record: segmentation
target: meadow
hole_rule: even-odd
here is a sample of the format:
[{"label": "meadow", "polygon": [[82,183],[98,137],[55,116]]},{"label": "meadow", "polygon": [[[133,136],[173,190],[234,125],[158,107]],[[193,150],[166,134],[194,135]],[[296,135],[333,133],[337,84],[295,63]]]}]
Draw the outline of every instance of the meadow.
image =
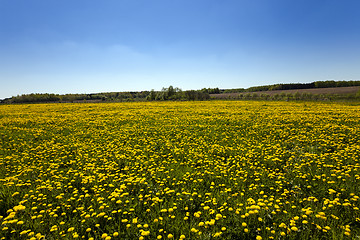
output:
[{"label": "meadow", "polygon": [[360,105],[344,103],[231,101],[207,101],[203,102],[140,102],[127,103],[0,105],[0,239],[145,239],[358,239],[360,235]]}]

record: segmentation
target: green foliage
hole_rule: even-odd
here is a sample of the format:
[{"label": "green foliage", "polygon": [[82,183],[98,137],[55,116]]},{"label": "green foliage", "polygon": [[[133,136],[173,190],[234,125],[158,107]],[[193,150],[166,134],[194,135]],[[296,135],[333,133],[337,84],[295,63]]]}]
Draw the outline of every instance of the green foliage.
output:
[{"label": "green foliage", "polygon": [[[158,91],[124,92],[92,93],[93,94],[69,94],[61,95],[44,93],[46,94],[35,93],[19,95],[17,96],[0,100],[0,103],[8,104],[17,103],[39,103],[62,102],[111,102],[134,101],[147,101],[184,100],[206,100],[211,98],[209,94],[232,93],[259,92],[264,91],[282,90],[301,89],[323,88],[336,87],[341,87],[360,86],[360,81],[318,81],[310,83],[297,83],[256,86],[245,89],[241,88],[220,90],[219,88],[204,88],[200,90],[193,90],[183,91],[179,88],[171,86]],[[262,95],[258,96],[257,94],[251,95],[239,95],[239,99],[290,100],[306,100],[315,99],[313,100],[333,99],[337,100],[344,99],[351,99],[349,100],[359,99],[360,93],[356,95],[330,95],[324,96],[304,95],[298,94],[295,96],[290,95],[288,96],[274,96]]]},{"label": "green foliage", "polygon": [[356,86],[360,86],[360,81],[336,81],[330,80],[332,81],[318,81],[314,82],[315,88],[321,88],[338,87],[345,87]]},{"label": "green foliage", "polygon": [[4,103],[26,103],[45,102],[57,102],[61,100],[61,99],[60,95],[50,94],[37,94],[31,93],[33,94],[27,94],[19,95],[16,97],[9,98],[2,101]]},{"label": "green foliage", "polygon": [[210,99],[210,97],[208,93],[203,92],[199,91],[189,90],[190,91],[185,91],[185,96],[186,100],[193,100],[191,101],[198,100],[206,100]]},{"label": "green foliage", "polygon": [[327,81],[318,81],[310,83],[298,83],[280,84],[257,86],[256,86],[245,89],[241,88],[237,89],[227,89],[222,92],[224,93],[232,93],[251,92],[266,91],[281,90],[302,89],[322,88],[339,87],[341,87],[360,86],[360,81],[336,81],[331,80]]},{"label": "green foliage", "polygon": [[221,93],[221,92],[219,88],[204,88],[200,90],[201,92],[211,94],[217,94]]},{"label": "green foliage", "polygon": [[206,100],[210,99],[209,91],[211,92],[211,91],[215,92],[220,89],[216,89],[212,90],[208,89],[197,90],[191,90],[183,91],[179,88],[175,88],[172,86],[167,87],[169,88],[163,88],[161,91],[157,92],[153,90],[150,92],[146,99],[150,101],[154,101],[155,100],[159,101],[174,100],[188,100],[192,101],[197,100]]},{"label": "green foliage", "polygon": [[55,94],[41,94],[37,93],[27,94],[22,95],[5,99],[0,102],[7,104],[16,103],[40,103],[63,102],[110,102],[133,101],[138,101],[145,100],[149,93],[149,91],[143,91],[139,92],[113,92],[105,93],[83,94],[67,94],[63,95]]},{"label": "green foliage", "polygon": [[247,89],[241,88],[237,88],[235,89],[226,89],[221,92],[226,93],[234,93],[243,92],[247,91]]}]

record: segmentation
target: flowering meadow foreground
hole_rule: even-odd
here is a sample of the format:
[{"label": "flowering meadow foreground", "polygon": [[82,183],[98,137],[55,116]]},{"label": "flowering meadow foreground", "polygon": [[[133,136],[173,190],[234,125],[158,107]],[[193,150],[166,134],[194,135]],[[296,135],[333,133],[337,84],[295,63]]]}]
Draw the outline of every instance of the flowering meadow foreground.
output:
[{"label": "flowering meadow foreground", "polygon": [[0,105],[0,239],[201,239],[359,239],[360,232],[360,105],[345,103],[315,103],[224,101],[209,101],[205,102],[156,102],[134,103]]}]

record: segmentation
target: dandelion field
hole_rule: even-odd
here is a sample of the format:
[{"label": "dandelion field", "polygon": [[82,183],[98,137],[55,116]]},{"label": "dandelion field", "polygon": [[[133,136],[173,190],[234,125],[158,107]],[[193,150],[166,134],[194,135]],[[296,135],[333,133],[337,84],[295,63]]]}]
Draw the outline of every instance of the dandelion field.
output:
[{"label": "dandelion field", "polygon": [[205,102],[154,102],[132,103],[0,105],[0,239],[184,239],[358,239],[360,235],[360,106],[347,103],[314,103],[235,101],[209,101]]}]

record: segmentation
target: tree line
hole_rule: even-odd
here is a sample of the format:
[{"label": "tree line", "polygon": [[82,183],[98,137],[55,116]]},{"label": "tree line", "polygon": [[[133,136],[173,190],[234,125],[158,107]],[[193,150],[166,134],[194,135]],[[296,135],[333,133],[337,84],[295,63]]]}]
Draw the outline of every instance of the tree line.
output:
[{"label": "tree line", "polygon": [[146,100],[153,101],[175,100],[194,100],[192,101],[199,100],[206,100],[210,99],[209,90],[210,89],[194,90],[189,90],[183,91],[179,88],[175,88],[172,86],[167,87],[169,88],[162,88],[162,90],[158,92],[156,92],[153,90],[151,90],[149,95],[147,96]]},{"label": "tree line", "polygon": [[[160,91],[150,90],[152,91],[128,92],[113,92],[103,93],[81,94],[64,94],[34,93],[15,96],[1,100],[0,103],[6,104],[17,103],[34,103],[67,102],[112,102],[135,101],[165,101],[170,100],[189,101],[206,100],[210,99],[210,94],[231,93],[259,92],[264,91],[280,90],[303,89],[320,88],[341,87],[360,86],[360,81],[336,81],[331,80],[327,81],[318,81],[310,83],[299,83],[279,84],[250,87],[246,89],[242,88],[232,89],[206,88],[199,90],[188,90],[184,91],[179,88],[171,86],[164,88]],[[250,97],[246,94],[246,98],[251,98],[251,99],[258,98],[257,96]],[[266,99],[271,97],[262,97]]]},{"label": "tree line", "polygon": [[178,100],[206,100],[210,99],[209,93],[217,93],[220,91],[219,89],[215,90],[211,89],[193,90],[182,91],[180,88],[175,88],[172,86],[167,87],[169,88],[164,88],[160,91],[156,91],[152,90],[150,91],[132,92],[113,92],[105,93],[83,94],[65,94],[61,95],[59,94],[37,93],[26,94],[15,96],[1,100],[0,99],[0,103],[6,104],[21,103],[40,103],[63,102],[121,102],[144,101],[155,101]]},{"label": "tree line", "polygon": [[221,91],[221,93],[229,93],[252,92],[265,91],[282,90],[303,89],[322,88],[343,87],[360,86],[360,81],[337,81],[330,80],[326,81],[317,81],[310,83],[297,83],[279,84],[256,86],[245,89],[246,88],[228,89]]},{"label": "tree line", "polygon": [[1,100],[1,103],[9,104],[14,103],[39,103],[62,102],[94,102],[117,101],[135,101],[135,99],[145,99],[149,92],[150,91],[143,91],[141,92],[115,92],[107,93],[85,94],[66,94],[62,95],[58,94],[38,93],[25,94],[12,97]]}]

